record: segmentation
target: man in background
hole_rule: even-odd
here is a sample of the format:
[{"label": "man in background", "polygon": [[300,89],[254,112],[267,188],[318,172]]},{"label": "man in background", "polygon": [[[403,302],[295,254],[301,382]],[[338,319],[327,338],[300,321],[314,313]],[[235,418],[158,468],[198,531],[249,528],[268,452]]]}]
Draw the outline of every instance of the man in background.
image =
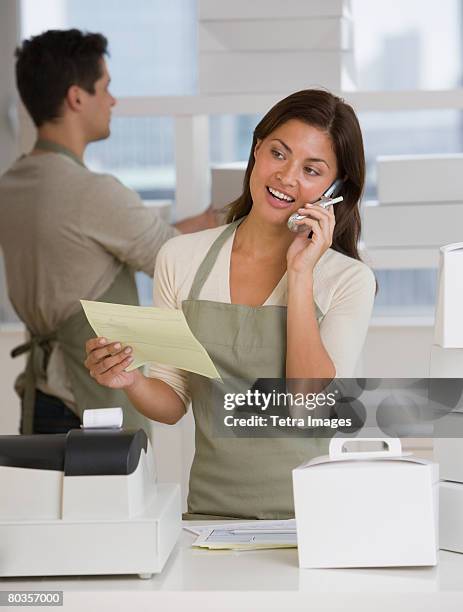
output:
[{"label": "man in background", "polygon": [[94,335],[81,309],[79,299],[96,300],[137,305],[139,301],[133,271],[141,270],[152,277],[157,253],[162,245],[179,231],[190,232],[216,226],[214,215],[209,211],[171,227],[160,219],[155,211],[144,206],[138,195],[110,175],[91,172],[83,163],[84,152],[89,143],[107,138],[110,133],[111,111],[116,102],[109,90],[110,76],[106,65],[107,41],[103,34],[72,31],[49,31],[25,41],[16,52],[16,79],[21,98],[37,128],[38,138],[32,151],[18,160],[0,179],[0,243],[4,256],[9,296],[14,308],[29,332],[30,340],[13,351],[14,356],[27,353],[27,368],[15,384],[22,401],[21,433],[65,432],[80,425],[83,409],[88,408],[123,406],[125,425],[144,426],[144,419],[130,404],[123,392],[103,388],[90,378],[83,365],[85,341]]}]

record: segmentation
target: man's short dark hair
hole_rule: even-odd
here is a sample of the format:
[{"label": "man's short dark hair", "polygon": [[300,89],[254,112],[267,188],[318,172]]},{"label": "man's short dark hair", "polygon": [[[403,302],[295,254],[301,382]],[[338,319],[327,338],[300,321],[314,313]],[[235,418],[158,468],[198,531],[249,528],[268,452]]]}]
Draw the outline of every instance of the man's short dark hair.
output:
[{"label": "man's short dark hair", "polygon": [[91,94],[95,93],[94,83],[102,76],[101,59],[107,52],[107,40],[101,33],[85,33],[76,29],[64,30],[50,30],[26,40],[15,50],[17,86],[22,100],[37,127],[60,116],[61,107],[70,86],[77,85]]}]

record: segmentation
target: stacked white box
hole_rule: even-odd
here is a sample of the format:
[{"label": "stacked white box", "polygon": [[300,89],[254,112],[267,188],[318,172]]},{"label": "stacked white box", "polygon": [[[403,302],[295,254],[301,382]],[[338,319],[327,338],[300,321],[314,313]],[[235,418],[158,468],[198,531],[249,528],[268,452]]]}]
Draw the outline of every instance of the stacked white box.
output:
[{"label": "stacked white box", "polygon": [[463,325],[462,321],[463,303],[463,242],[446,245],[440,248],[439,279],[437,304],[436,309],[434,343],[446,348],[463,348]]},{"label": "stacked white box", "polygon": [[351,7],[350,0],[305,0],[288,0],[284,3],[279,0],[235,0],[231,2],[226,2],[215,0],[199,0],[199,16],[200,20],[258,19],[264,17],[268,19],[311,17],[339,17],[350,13]]},{"label": "stacked white box", "polygon": [[[463,444],[461,438],[436,438],[434,446],[434,455],[440,466],[440,476],[443,481],[450,481],[460,485],[463,481]],[[463,425],[463,414],[459,412],[454,412],[441,418],[436,427],[437,432],[450,433],[450,427],[453,426],[456,430],[461,432]],[[463,502],[463,492],[462,494],[462,504]]]},{"label": "stacked white box", "polygon": [[199,0],[199,73],[200,93],[205,94],[267,93],[289,93],[296,90],[319,86],[336,90],[353,88],[355,81],[353,53],[353,29],[349,11],[350,3],[346,0],[333,0],[327,3],[321,0],[288,0],[284,3],[273,0],[240,0],[230,3],[207,0]]},{"label": "stacked white box", "polygon": [[444,154],[440,155],[406,155],[377,157],[377,181],[378,201],[365,203],[363,218],[363,232],[365,243],[368,248],[401,247],[409,248],[426,247],[438,247],[453,242],[460,242],[463,238],[463,154]]},{"label": "stacked white box", "polygon": [[[462,399],[463,377],[463,322],[460,311],[463,307],[462,284],[461,279],[463,275],[463,244],[452,244],[441,247],[440,252],[439,281],[438,298],[436,306],[435,338],[431,353],[430,370],[430,378],[454,379],[445,381],[437,381],[440,390],[438,402],[442,414],[435,419],[434,432],[434,458],[439,463],[441,480],[440,487],[440,545],[442,549],[463,553],[463,403]],[[434,399],[435,393],[430,393],[430,400]]]},{"label": "stacked white box", "polygon": [[440,524],[439,529],[440,545],[440,549],[463,553],[463,484],[454,482],[444,481],[440,483]]},{"label": "stacked white box", "polygon": [[444,244],[461,240],[463,235],[463,197],[459,203],[406,203],[391,205],[383,205],[382,201],[365,202],[363,208],[363,234],[366,245],[373,248],[384,247],[439,247]]},{"label": "stacked white box", "polygon": [[[439,469],[441,480],[439,488],[440,492],[439,523],[439,540],[441,549],[463,553],[463,409],[459,406],[448,414],[444,414],[436,420],[434,431],[434,458],[439,464]],[[463,379],[463,349],[446,349],[435,345],[432,350],[431,367],[431,377],[437,377]],[[459,383],[450,383],[455,389]]]},{"label": "stacked white box", "polygon": [[270,19],[240,20],[203,21],[199,25],[199,47],[201,52],[271,51],[310,50],[350,51],[353,46],[353,32],[352,21],[345,17],[322,18],[280,19],[276,21]]},{"label": "stacked white box", "polygon": [[211,200],[214,209],[218,210],[230,203],[241,195],[243,188],[243,183],[247,162],[234,162],[225,164],[218,164],[211,167]]},{"label": "stacked white box", "polygon": [[463,154],[449,154],[433,155],[413,155],[381,156],[377,158],[377,170],[378,174],[377,185],[379,203],[384,204],[393,204],[457,202],[461,204],[463,191]]},{"label": "stacked white box", "polygon": [[463,348],[444,348],[434,343],[431,350],[431,366],[430,371],[433,378],[463,378]]}]

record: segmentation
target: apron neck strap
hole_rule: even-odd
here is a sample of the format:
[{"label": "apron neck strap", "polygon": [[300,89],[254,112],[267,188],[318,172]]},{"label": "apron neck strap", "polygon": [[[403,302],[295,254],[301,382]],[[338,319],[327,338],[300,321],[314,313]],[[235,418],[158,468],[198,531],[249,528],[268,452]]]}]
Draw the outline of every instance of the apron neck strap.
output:
[{"label": "apron neck strap", "polygon": [[217,238],[211,246],[208,251],[197,271],[192,284],[188,297],[189,300],[198,300],[200,292],[212,269],[219,253],[224,244],[244,219],[246,218],[244,216],[228,225],[224,230]]},{"label": "apron neck strap", "polygon": [[75,162],[85,168],[85,165],[80,158],[67,148],[57,143],[50,141],[46,139],[38,138],[35,144],[34,148],[45,151],[63,154],[71,159]]}]

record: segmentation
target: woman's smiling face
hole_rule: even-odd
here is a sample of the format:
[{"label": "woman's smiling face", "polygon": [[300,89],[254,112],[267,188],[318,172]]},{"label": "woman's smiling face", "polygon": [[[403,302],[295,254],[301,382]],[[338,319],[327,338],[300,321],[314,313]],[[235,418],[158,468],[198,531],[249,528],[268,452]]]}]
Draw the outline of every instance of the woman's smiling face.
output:
[{"label": "woman's smiling face", "polygon": [[255,162],[250,179],[250,187],[253,204],[253,213],[270,222],[284,225],[291,214],[307,203],[314,202],[324,193],[337,177],[337,162],[330,137],[322,130],[296,119],[291,119],[278,127],[263,140],[258,141],[254,151]]}]

